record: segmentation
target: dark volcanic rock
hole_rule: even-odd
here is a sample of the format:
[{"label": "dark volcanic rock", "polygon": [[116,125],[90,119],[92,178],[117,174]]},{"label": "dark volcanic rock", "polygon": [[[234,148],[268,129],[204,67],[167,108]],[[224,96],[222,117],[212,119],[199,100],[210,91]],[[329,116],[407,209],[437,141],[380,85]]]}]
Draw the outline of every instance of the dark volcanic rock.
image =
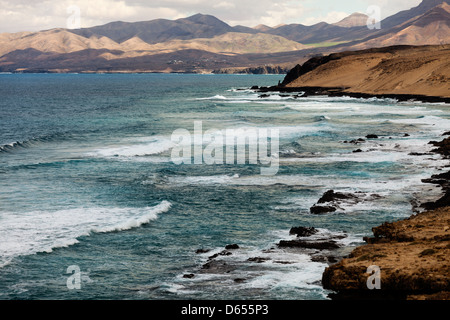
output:
[{"label": "dark volcanic rock", "polygon": [[431,153],[422,153],[416,152],[412,152],[407,155],[414,156],[419,156],[430,155],[434,155]]},{"label": "dark volcanic rock", "polygon": [[283,261],[277,260],[272,262],[279,264],[285,264],[283,265],[289,264],[293,264],[296,262],[288,261]]},{"label": "dark volcanic rock", "polygon": [[311,261],[316,262],[323,262],[332,264],[338,262],[338,261],[335,256],[318,255],[314,255],[311,257]]},{"label": "dark volcanic rock", "polygon": [[366,141],[365,139],[360,138],[356,140],[351,140],[350,143],[357,144],[358,144],[362,143]]},{"label": "dark volcanic rock", "polygon": [[210,260],[217,258],[219,256],[228,256],[233,254],[231,252],[227,250],[224,250],[219,253],[217,253],[213,255],[208,258]]},{"label": "dark volcanic rock", "polygon": [[[434,175],[428,179],[421,180],[426,183],[431,183],[440,185],[443,188],[444,194],[441,198],[434,202],[428,202],[421,205],[424,209],[430,210],[450,206],[450,172],[445,172],[440,174]],[[447,158],[450,156],[450,137],[439,142],[435,141],[428,142],[431,144],[439,148],[433,150],[433,152],[440,154]],[[447,134],[448,132],[444,133]]]},{"label": "dark volcanic rock", "polygon": [[315,205],[310,208],[310,212],[313,214],[322,214],[326,213],[335,212],[337,209],[335,207],[331,206],[321,206]]},{"label": "dark volcanic rock", "polygon": [[372,134],[370,134],[365,137],[368,139],[378,139],[378,135]]},{"label": "dark volcanic rock", "polygon": [[297,64],[294,68],[289,71],[285,77],[282,83],[282,85],[285,85],[297,79],[302,73],[302,66],[299,64]]},{"label": "dark volcanic rock", "polygon": [[339,245],[333,240],[321,241],[317,241],[311,242],[313,241],[293,240],[281,240],[278,244],[279,247],[286,248],[299,248],[316,249],[320,250],[331,249],[335,249],[339,248]]},{"label": "dark volcanic rock", "polygon": [[317,56],[312,58],[307,61],[302,65],[299,64],[289,71],[283,80],[280,86],[284,86],[295,80],[301,76],[309,72],[330,61],[340,59],[342,55],[338,54],[332,54],[325,56]]},{"label": "dark volcanic rock", "polygon": [[431,176],[431,178],[424,179],[420,180],[424,183],[427,183],[436,184],[446,188],[450,185],[450,171],[448,172],[447,172]]},{"label": "dark volcanic rock", "polygon": [[211,250],[209,249],[197,249],[196,252],[196,254],[200,254],[209,252]]},{"label": "dark volcanic rock", "polygon": [[326,256],[320,255],[316,255],[311,257],[311,261],[316,262],[326,262],[328,261]]},{"label": "dark volcanic rock", "polygon": [[304,227],[300,226],[298,227],[292,227],[290,230],[289,234],[293,235],[294,234],[298,236],[296,237],[308,237],[318,232],[318,230],[313,227]]},{"label": "dark volcanic rock", "polygon": [[229,250],[238,249],[239,249],[239,246],[236,244],[232,244],[225,246],[225,249]]},{"label": "dark volcanic rock", "polygon": [[328,191],[324,193],[322,197],[319,199],[317,203],[321,203],[332,202],[338,200],[353,199],[357,197],[351,194],[346,194],[338,192],[334,192],[334,190],[328,190]]},{"label": "dark volcanic rock", "polygon": [[369,195],[361,192],[357,194],[350,193],[334,192],[334,190],[327,190],[323,195],[318,201],[315,205],[310,208],[310,212],[313,214],[321,214],[335,211],[339,209],[344,210],[340,205],[342,203],[349,205],[353,205],[361,201],[371,201],[380,198],[380,196],[375,194]]},{"label": "dark volcanic rock", "polygon": [[450,137],[439,142],[433,141],[429,143],[439,148],[433,150],[433,152],[439,153],[440,154],[444,156],[450,156]]},{"label": "dark volcanic rock", "polygon": [[439,208],[446,207],[450,206],[450,189],[446,191],[446,192],[441,198],[434,202],[428,202],[423,204],[422,207],[428,210],[436,209]]},{"label": "dark volcanic rock", "polygon": [[222,261],[219,261],[213,260],[206,263],[202,266],[202,272],[207,273],[228,273],[236,269],[236,267],[228,264]]},{"label": "dark volcanic rock", "polygon": [[252,257],[254,258],[249,258],[247,261],[259,263],[262,263],[266,261],[270,260],[270,258],[258,257]]},{"label": "dark volcanic rock", "polygon": [[183,278],[192,278],[196,275],[192,274],[187,274],[183,275]]},{"label": "dark volcanic rock", "polygon": [[366,141],[365,139],[359,138],[360,139],[356,139],[349,141],[344,141],[344,143],[358,144],[362,143]]}]

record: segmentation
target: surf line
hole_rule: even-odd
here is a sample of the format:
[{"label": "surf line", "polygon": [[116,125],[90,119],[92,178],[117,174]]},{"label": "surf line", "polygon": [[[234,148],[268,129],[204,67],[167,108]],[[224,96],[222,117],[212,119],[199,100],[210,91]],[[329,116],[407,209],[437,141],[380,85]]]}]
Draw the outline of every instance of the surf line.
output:
[{"label": "surf line", "polygon": [[192,135],[187,129],[177,129],[172,133],[171,140],[174,144],[171,155],[171,161],[175,164],[179,165],[183,164],[206,165],[226,165],[244,164],[261,165],[260,171],[261,175],[272,176],[278,174],[279,164],[279,129],[273,128],[232,128],[220,130],[214,129],[210,129],[204,132],[202,121],[194,121],[194,131]]}]

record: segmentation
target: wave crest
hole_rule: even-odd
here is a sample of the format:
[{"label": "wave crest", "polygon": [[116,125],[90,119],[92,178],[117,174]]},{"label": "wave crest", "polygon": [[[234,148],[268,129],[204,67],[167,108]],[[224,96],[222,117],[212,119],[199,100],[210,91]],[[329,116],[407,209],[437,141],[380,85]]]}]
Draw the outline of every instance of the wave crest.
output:
[{"label": "wave crest", "polygon": [[93,233],[117,232],[137,228],[157,219],[159,214],[166,212],[171,208],[172,204],[166,200],[153,207],[135,208],[80,208],[61,210],[52,212],[46,211],[35,211],[23,213],[16,213],[10,212],[2,213],[2,222],[0,226],[0,267],[7,265],[16,257],[35,254],[39,252],[50,252],[56,248],[66,247],[78,243],[81,236],[89,236]]}]

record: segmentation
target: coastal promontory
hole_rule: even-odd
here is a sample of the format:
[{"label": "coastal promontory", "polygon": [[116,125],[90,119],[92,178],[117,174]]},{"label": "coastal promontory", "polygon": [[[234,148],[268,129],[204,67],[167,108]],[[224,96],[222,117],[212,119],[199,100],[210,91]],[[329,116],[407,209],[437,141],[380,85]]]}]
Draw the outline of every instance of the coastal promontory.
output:
[{"label": "coastal promontory", "polygon": [[371,95],[376,96],[383,95],[428,96],[450,98],[450,45],[439,45],[437,46],[397,46],[336,53],[330,55],[313,57],[302,65],[297,65],[286,77],[282,85],[284,90],[312,91],[307,88],[320,88],[328,93],[336,93],[352,95]]}]

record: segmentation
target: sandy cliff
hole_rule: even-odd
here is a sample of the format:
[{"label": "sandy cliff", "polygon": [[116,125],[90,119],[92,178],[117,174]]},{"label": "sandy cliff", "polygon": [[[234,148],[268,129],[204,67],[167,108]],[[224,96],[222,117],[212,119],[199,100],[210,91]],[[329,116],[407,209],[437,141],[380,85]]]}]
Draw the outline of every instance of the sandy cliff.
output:
[{"label": "sandy cliff", "polygon": [[442,97],[450,98],[450,45],[440,45],[438,46],[422,46],[418,47],[400,46],[349,52],[338,53],[323,57],[313,58],[301,66],[297,66],[295,71],[284,83],[285,87],[291,89],[301,87],[339,88],[348,93],[383,94],[397,94],[418,95]]},{"label": "sandy cliff", "polygon": [[[373,229],[375,237],[367,239],[368,244],[355,249],[349,257],[325,270],[322,281],[324,288],[338,292],[337,298],[367,298],[377,296],[381,298],[416,299],[450,299],[450,233],[449,229],[450,215],[450,208],[446,207],[418,214],[408,219],[392,223],[386,223]],[[369,266],[374,265],[380,267],[380,290],[368,290],[367,281],[371,274],[366,273]]]}]

